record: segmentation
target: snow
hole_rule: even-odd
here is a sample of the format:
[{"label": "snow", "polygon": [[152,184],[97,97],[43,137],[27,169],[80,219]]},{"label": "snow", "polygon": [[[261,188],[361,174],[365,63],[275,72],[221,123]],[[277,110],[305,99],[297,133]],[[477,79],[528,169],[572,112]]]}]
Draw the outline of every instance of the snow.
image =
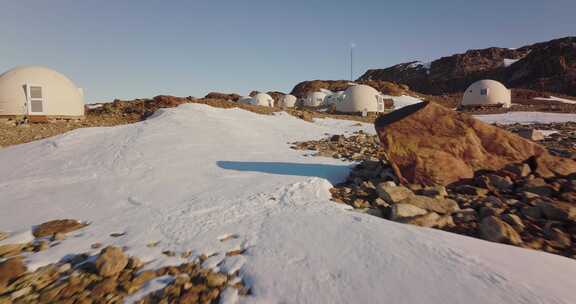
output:
[{"label": "snow", "polygon": [[406,95],[396,96],[384,95],[383,97],[386,99],[392,99],[394,103],[394,109],[399,109],[406,106],[422,102],[422,100],[415,97],[410,96]]},{"label": "snow", "polygon": [[542,123],[565,122],[576,121],[576,114],[560,113],[534,112],[506,112],[508,113],[498,114],[474,115],[474,117],[483,121],[487,123],[510,124],[518,123],[525,124]]},{"label": "snow", "polygon": [[520,60],[521,59],[511,59],[505,58],[504,57],[503,62],[504,67],[508,67]]},{"label": "snow", "polygon": [[[304,157],[308,152],[289,149],[289,142],[311,139],[361,129],[373,133],[372,125],[331,119],[317,119],[312,124],[283,113],[274,116],[260,115],[238,109],[220,109],[198,104],[186,104],[174,109],[161,110],[144,122],[118,127],[79,129],[59,136],[0,150],[0,165],[4,174],[0,175],[0,230],[23,231],[41,222],[58,218],[73,218],[92,222],[87,227],[72,233],[61,244],[26,257],[26,262],[35,265],[57,261],[64,255],[77,252],[92,252],[89,245],[98,241],[106,245],[126,246],[129,255],[137,254],[152,267],[185,262],[179,255],[168,259],[161,252],[168,249],[176,252],[193,251],[189,261],[202,254],[212,257],[209,267],[228,272],[237,271],[252,291],[252,295],[239,298],[234,291],[225,291],[222,303],[379,303],[384,299],[390,303],[576,303],[575,287],[576,263],[570,259],[541,252],[493,243],[436,230],[400,224],[350,210],[349,206],[330,202],[329,188],[348,174],[351,164],[330,158]],[[152,282],[129,301],[135,301],[143,295],[168,283],[171,278],[161,278]],[[226,252],[243,249],[241,256],[226,256]],[[109,233],[126,232],[124,236],[113,238]],[[146,246],[161,241],[154,247]]]},{"label": "snow", "polygon": [[568,104],[576,104],[576,100],[574,100],[568,99],[551,96],[547,98],[545,97],[535,97],[534,99],[538,100],[549,101],[557,101]]}]

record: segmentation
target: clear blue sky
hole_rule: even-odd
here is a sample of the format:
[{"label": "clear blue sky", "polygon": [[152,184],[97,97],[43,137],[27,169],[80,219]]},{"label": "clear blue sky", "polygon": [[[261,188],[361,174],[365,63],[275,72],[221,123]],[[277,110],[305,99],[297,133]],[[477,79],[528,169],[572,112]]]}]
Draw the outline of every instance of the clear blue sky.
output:
[{"label": "clear blue sky", "polygon": [[209,91],[235,92],[246,95],[251,89],[289,91],[298,81],[314,79],[344,79],[349,77],[349,47],[351,42],[356,43],[355,78],[369,68],[385,67],[398,63],[413,60],[427,61],[469,49],[493,46],[514,47],[576,34],[576,0],[528,1],[410,1],[227,1],[120,1],[0,0],[0,70],[4,71],[16,65],[39,64],[53,68],[67,75],[80,87],[85,89],[88,102],[153,96],[161,94],[202,96]]}]

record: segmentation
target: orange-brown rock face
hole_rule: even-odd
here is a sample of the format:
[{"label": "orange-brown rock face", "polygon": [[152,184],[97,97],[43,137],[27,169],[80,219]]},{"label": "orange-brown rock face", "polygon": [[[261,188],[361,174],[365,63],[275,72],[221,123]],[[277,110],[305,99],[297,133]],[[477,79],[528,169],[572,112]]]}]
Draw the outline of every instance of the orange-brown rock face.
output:
[{"label": "orange-brown rock face", "polygon": [[436,184],[447,185],[462,179],[472,178],[476,170],[498,170],[511,163],[523,162],[529,160],[539,174],[546,177],[556,174],[565,175],[576,171],[576,162],[552,156],[543,147],[497,127],[481,122],[466,114],[460,113],[431,102],[423,102],[393,112],[378,119],[375,124],[381,143],[386,151],[389,159],[403,182],[428,185]]}]

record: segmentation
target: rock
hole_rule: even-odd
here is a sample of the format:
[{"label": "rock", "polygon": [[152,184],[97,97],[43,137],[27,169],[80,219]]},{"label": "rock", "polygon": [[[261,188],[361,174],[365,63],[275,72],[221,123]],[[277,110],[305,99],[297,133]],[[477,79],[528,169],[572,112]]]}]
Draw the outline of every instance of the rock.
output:
[{"label": "rock", "polygon": [[572,203],[576,203],[576,192],[565,192],[560,194],[560,199],[561,199],[568,202]]},{"label": "rock", "polygon": [[96,298],[103,298],[105,295],[110,293],[116,289],[117,285],[117,283],[116,278],[112,277],[108,278],[106,278],[97,284],[95,286],[92,292]]},{"label": "rock", "polygon": [[556,220],[560,221],[569,220],[576,220],[576,207],[566,203],[557,202],[553,203],[547,203],[542,201],[538,203],[538,206],[541,210],[545,217],[551,220]]},{"label": "rock", "polygon": [[525,226],[520,217],[514,214],[510,214],[508,213],[501,216],[502,220],[511,225],[516,231],[521,232],[525,229]]},{"label": "rock", "polygon": [[428,196],[434,198],[443,198],[449,195],[448,194],[445,186],[434,186],[432,187],[426,187],[425,189],[421,190],[421,194],[425,196]]},{"label": "rock", "polygon": [[68,219],[63,219],[61,220],[55,220],[43,223],[37,226],[33,229],[33,235],[38,238],[38,237],[42,237],[54,235],[56,233],[66,233],[83,228],[88,225],[87,224],[80,222],[76,220]]},{"label": "rock", "polygon": [[481,197],[486,196],[489,192],[489,190],[468,185],[464,184],[465,185],[460,185],[454,188],[454,191],[458,193],[468,195],[475,196],[479,196]]},{"label": "rock", "polygon": [[482,207],[481,206],[479,213],[480,218],[483,218],[491,216],[496,216],[500,215],[503,211],[502,209],[498,208],[497,208],[486,206]]},{"label": "rock", "polygon": [[11,258],[5,261],[0,262],[0,294],[2,294],[6,288],[11,282],[19,277],[25,273],[27,269],[23,262],[22,258]]},{"label": "rock", "polygon": [[128,263],[128,259],[121,249],[117,247],[109,246],[102,250],[95,262],[95,266],[99,274],[104,277],[110,277],[115,275],[121,272],[125,268]]},{"label": "rock", "polygon": [[521,191],[536,194],[540,196],[550,196],[555,192],[553,188],[549,186],[535,186],[531,187],[524,187],[519,190]]},{"label": "rock", "polygon": [[387,208],[391,205],[385,201],[385,200],[379,197],[374,200],[373,204],[379,207]]},{"label": "rock", "polygon": [[400,220],[417,216],[423,215],[429,212],[423,209],[413,205],[404,203],[398,203],[400,204],[395,204],[392,206],[391,213],[391,219],[394,220]]},{"label": "rock", "polygon": [[35,251],[39,252],[42,251],[46,250],[50,247],[48,241],[44,240],[42,240],[38,242],[35,247]]},{"label": "rock", "polygon": [[520,163],[531,158],[535,161],[538,173],[544,177],[556,174],[567,175],[576,171],[576,161],[550,155],[545,148],[502,129],[482,122],[469,115],[462,114],[432,102],[420,102],[379,117],[374,123],[384,151],[387,153],[389,161],[402,183],[411,183],[427,185],[448,185],[463,179],[472,179],[475,171],[486,170],[498,171],[511,163]]},{"label": "rock", "polygon": [[5,239],[8,238],[9,234],[5,232],[0,231],[0,241]]},{"label": "rock", "polygon": [[571,240],[570,235],[557,228],[552,228],[550,232],[549,231],[548,236],[552,241],[553,239],[553,245],[554,247],[565,248],[570,247],[572,244]]},{"label": "rock", "polygon": [[537,207],[530,206],[526,206],[521,209],[521,213],[525,216],[529,218],[536,219],[538,219],[542,217],[542,213],[541,208]]},{"label": "rock", "polygon": [[138,257],[134,256],[133,256],[128,259],[127,268],[130,269],[136,269],[136,270],[142,267],[144,264]]},{"label": "rock", "polygon": [[507,191],[511,189],[514,185],[510,177],[504,177],[494,174],[488,174],[490,175],[485,175],[487,176],[489,184],[501,191]]},{"label": "rock", "polygon": [[425,196],[417,195],[413,196],[405,199],[399,202],[401,203],[413,205],[426,210],[435,212],[443,214],[450,214],[460,209],[457,202],[451,199],[446,199],[442,198],[436,199]]},{"label": "rock", "polygon": [[56,233],[52,236],[51,240],[54,241],[61,241],[65,239],[66,237],[67,236],[63,233],[60,232]]},{"label": "rock", "polygon": [[521,129],[523,130],[519,130],[518,135],[524,138],[534,141],[541,141],[545,139],[544,134],[542,131],[533,129]]},{"label": "rock", "polygon": [[401,186],[391,186],[386,183],[381,183],[377,185],[376,190],[380,198],[384,199],[387,202],[391,204],[397,203],[407,198],[414,196],[414,193],[409,189],[405,187]]},{"label": "rock", "polygon": [[126,289],[126,291],[130,294],[131,294],[138,290],[147,282],[155,278],[156,276],[156,272],[154,271],[148,270],[150,271],[144,271],[135,276],[129,284]]},{"label": "rock", "polygon": [[466,208],[468,209],[463,209],[458,211],[453,214],[453,218],[456,223],[462,223],[475,222],[477,219],[477,214],[475,210],[470,208]]},{"label": "rock", "polygon": [[429,213],[421,216],[417,216],[412,218],[407,219],[402,223],[406,223],[419,226],[432,228],[433,227],[439,228],[450,227],[454,226],[454,223],[450,215],[444,215],[442,216],[434,212]]},{"label": "rock", "polygon": [[32,288],[28,286],[28,287],[23,288],[15,291],[10,294],[10,296],[12,299],[13,300],[23,297],[27,295],[31,292],[32,292]]},{"label": "rock", "polygon": [[531,169],[529,165],[525,163],[520,163],[522,164],[512,164],[505,166],[505,170],[510,172],[514,174],[519,177],[526,177],[531,174]]},{"label": "rock", "polygon": [[352,204],[354,207],[355,208],[368,208],[370,207],[370,203],[368,201],[361,199],[357,198],[359,199],[355,199]]},{"label": "rock", "polygon": [[9,257],[17,255],[21,253],[22,251],[26,246],[26,244],[6,244],[4,245],[0,245],[0,257]]},{"label": "rock", "polygon": [[483,238],[490,241],[497,242],[513,244],[514,245],[518,245],[522,243],[522,240],[518,234],[510,225],[494,216],[490,216],[482,219],[480,226],[480,231]]},{"label": "rock", "polygon": [[206,284],[210,287],[219,287],[224,285],[227,281],[227,276],[223,274],[219,273],[214,273],[212,272],[206,275]]}]

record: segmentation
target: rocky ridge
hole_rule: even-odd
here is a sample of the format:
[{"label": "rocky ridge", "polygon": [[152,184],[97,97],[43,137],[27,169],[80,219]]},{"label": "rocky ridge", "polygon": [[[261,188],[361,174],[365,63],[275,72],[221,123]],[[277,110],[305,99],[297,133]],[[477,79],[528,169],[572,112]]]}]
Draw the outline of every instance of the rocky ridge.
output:
[{"label": "rocky ridge", "polygon": [[429,63],[423,63],[415,61],[396,65],[383,69],[370,69],[357,80],[362,81],[377,80],[394,82],[407,85],[413,90],[421,93],[435,95],[458,92],[463,92],[472,82],[482,79],[494,79],[504,83],[507,87],[531,89],[541,91],[554,92],[572,96],[576,96],[576,37],[567,37],[534,44],[515,49],[501,48],[494,47],[476,50],[470,50],[464,53],[441,58]]},{"label": "rocky ridge", "polygon": [[314,156],[332,157],[345,160],[359,161],[346,181],[333,187],[331,193],[335,202],[348,204],[358,211],[404,223],[439,229],[478,238],[544,251],[569,257],[576,258],[576,184],[576,175],[543,177],[533,171],[530,165],[526,163],[510,164],[501,170],[476,172],[473,179],[446,187],[442,186],[401,185],[392,167],[386,160],[386,152],[379,146],[377,136],[359,132],[351,136],[335,135],[321,140],[295,143],[292,148],[315,151]]}]

